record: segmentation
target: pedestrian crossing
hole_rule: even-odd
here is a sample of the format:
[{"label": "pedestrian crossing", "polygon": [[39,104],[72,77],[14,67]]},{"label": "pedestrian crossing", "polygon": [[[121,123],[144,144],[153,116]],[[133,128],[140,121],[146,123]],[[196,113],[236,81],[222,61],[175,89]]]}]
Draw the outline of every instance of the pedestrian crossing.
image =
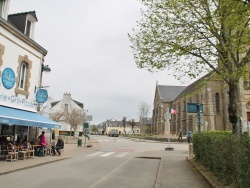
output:
[{"label": "pedestrian crossing", "polygon": [[98,151],[94,153],[86,155],[88,157],[113,157],[120,158],[124,157],[135,150],[131,149],[125,149],[127,150],[121,149],[116,149],[116,150],[108,152],[100,151]]},{"label": "pedestrian crossing", "polygon": [[[107,142],[111,141],[114,142],[114,141],[113,139],[109,140],[110,139],[102,139],[104,140],[100,139],[97,141],[102,142]],[[114,140],[118,142],[126,142],[128,140]]]}]

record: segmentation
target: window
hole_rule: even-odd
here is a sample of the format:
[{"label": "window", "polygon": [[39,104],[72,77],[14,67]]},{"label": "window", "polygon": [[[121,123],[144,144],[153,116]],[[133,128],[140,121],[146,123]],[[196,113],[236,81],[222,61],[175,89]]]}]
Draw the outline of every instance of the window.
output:
[{"label": "window", "polygon": [[18,96],[19,94],[27,96],[26,97],[27,100],[30,94],[29,90],[30,90],[31,71],[32,67],[32,62],[28,57],[27,55],[22,56],[20,55],[19,54],[18,60],[17,77],[17,82],[15,90],[15,96]]},{"label": "window", "polygon": [[25,88],[26,74],[27,70],[26,72],[27,68],[27,66],[25,62],[23,62],[22,61],[21,65],[20,69],[21,67],[20,73],[19,84],[19,88],[24,90]]},{"label": "window", "polygon": [[26,36],[30,37],[31,31],[31,21],[29,20],[27,20],[26,24],[26,28],[25,35],[28,35]]},{"label": "window", "polygon": [[3,0],[0,0],[0,14],[2,17],[3,9]]},{"label": "window", "polygon": [[7,20],[8,10],[9,4],[9,0],[0,0],[0,16],[6,20]]},{"label": "window", "polygon": [[68,111],[68,104],[65,104],[65,110]]},{"label": "window", "polygon": [[34,39],[34,31],[36,20],[37,22],[36,18],[35,18],[30,14],[28,14],[27,17],[26,21],[25,30],[24,34],[29,37],[29,38]]},{"label": "window", "polygon": [[199,103],[199,96],[200,95],[196,94],[195,99],[196,103]]},{"label": "window", "polygon": [[216,110],[217,113],[221,112],[220,111],[220,102],[219,93],[216,93],[215,96]]}]

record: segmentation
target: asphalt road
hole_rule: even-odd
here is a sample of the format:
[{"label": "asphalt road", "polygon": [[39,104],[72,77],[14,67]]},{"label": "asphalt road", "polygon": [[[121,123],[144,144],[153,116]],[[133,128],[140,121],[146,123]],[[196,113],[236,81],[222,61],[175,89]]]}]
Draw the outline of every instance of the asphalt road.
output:
[{"label": "asphalt road", "polygon": [[[80,155],[70,159],[48,164],[0,176],[1,187],[8,188],[20,187],[21,188],[28,187],[45,188],[43,187],[64,188],[70,187],[77,188],[79,187],[94,188],[153,188],[155,184],[160,164],[160,159],[154,158],[145,158],[143,152],[164,150],[168,145],[167,143],[147,142],[137,140],[133,140],[117,137],[93,136],[96,141],[100,142],[100,147],[94,152]],[[187,145],[175,145],[175,149],[187,153]]]}]

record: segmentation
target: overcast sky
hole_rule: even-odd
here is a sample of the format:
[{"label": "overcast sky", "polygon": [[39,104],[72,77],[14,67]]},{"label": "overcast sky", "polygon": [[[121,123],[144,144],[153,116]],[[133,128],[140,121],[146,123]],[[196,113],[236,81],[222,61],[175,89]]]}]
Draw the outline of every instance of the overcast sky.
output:
[{"label": "overcast sky", "polygon": [[30,0],[10,0],[10,14],[31,11],[35,11],[38,19],[35,30],[35,41],[47,50],[48,54],[45,58],[45,65],[49,65],[52,70],[51,72],[43,75],[43,86],[50,86],[47,88],[49,96],[58,101],[62,99],[65,92],[70,93],[74,100],[84,103],[84,107],[93,118],[92,124],[98,124],[109,119],[114,118],[120,121],[124,115],[128,119],[134,119],[138,120],[138,106],[141,101],[146,102],[150,107],[150,112],[152,112],[156,84],[157,80],[159,85],[180,85],[182,84],[169,75],[167,71],[163,71],[152,73],[137,68],[135,63],[127,34],[131,32],[133,27],[136,27],[136,21],[140,19],[142,6],[140,2],[136,0]]}]

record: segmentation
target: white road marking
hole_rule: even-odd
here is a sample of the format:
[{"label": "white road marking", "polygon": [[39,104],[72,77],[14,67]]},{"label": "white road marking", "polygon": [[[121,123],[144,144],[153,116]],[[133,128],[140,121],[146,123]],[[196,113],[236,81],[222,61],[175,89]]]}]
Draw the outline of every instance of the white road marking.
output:
[{"label": "white road marking", "polygon": [[87,155],[88,156],[94,156],[104,153],[102,152],[95,152],[95,153]]},{"label": "white road marking", "polygon": [[113,154],[114,153],[116,152],[109,152],[100,156],[105,157]]},{"label": "white road marking", "polygon": [[121,153],[115,156],[116,157],[122,157],[128,154],[130,152],[121,152]]}]

